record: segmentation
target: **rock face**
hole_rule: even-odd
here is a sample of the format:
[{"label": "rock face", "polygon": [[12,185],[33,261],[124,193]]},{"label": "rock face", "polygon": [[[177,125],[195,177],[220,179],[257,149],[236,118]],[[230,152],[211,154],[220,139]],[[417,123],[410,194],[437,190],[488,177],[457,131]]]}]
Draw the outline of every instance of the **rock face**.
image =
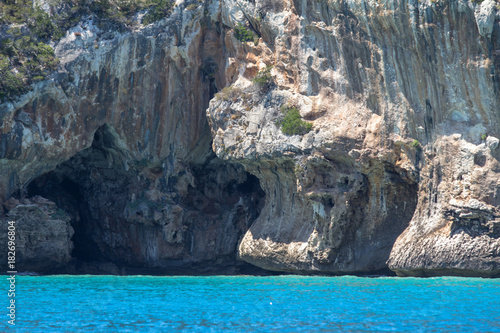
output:
[{"label": "rock face", "polygon": [[[412,170],[395,167],[398,160],[405,159],[409,165],[413,165],[407,155],[415,155],[415,150],[401,142],[397,143],[398,147],[376,160],[369,150],[362,150],[363,136],[355,127],[352,138],[336,138],[333,129],[326,123],[319,131],[303,136],[286,137],[276,128],[275,123],[280,105],[285,101],[290,102],[291,95],[270,91],[252,100],[239,99],[235,101],[219,100],[219,95],[212,101],[209,112],[215,134],[214,149],[221,157],[234,160],[244,165],[247,170],[258,177],[266,195],[266,203],[260,215],[243,238],[239,249],[241,258],[254,264],[268,269],[288,271],[344,273],[351,272],[375,272],[383,269],[395,240],[408,224],[415,208],[417,188]],[[247,102],[251,105],[251,112],[245,112]],[[301,106],[304,101],[296,101]]]},{"label": "rock face", "polygon": [[[109,272],[166,274],[171,273],[233,273],[248,266],[236,257],[238,241],[259,213],[263,203],[264,195],[256,178],[247,173],[238,165],[222,163],[211,150],[211,136],[205,113],[210,97],[226,83],[217,70],[224,67],[224,48],[220,47],[221,26],[213,16],[219,12],[219,2],[186,11],[185,5],[179,6],[170,17],[156,24],[128,33],[100,31],[90,19],[75,26],[54,48],[60,60],[60,71],[14,103],[1,105],[0,184],[0,200],[6,201],[11,195],[22,197],[40,195],[53,201],[70,216],[74,230],[72,255],[77,263],[66,269],[70,272]],[[37,270],[26,265],[22,270]],[[39,252],[41,261],[46,254]]]},{"label": "rock face", "polygon": [[[401,275],[452,274],[498,276],[499,260],[498,210],[500,194],[496,140],[500,122],[499,81],[500,60],[499,55],[500,25],[491,1],[476,5],[466,1],[431,2],[303,1],[290,3],[261,1],[224,7],[222,16],[230,26],[247,19],[261,32],[264,43],[242,46],[229,35],[226,40],[233,50],[228,68],[228,83],[233,83],[232,89],[212,100],[208,112],[214,137],[214,151],[222,158],[240,163],[260,180],[267,197],[265,207],[240,244],[240,256],[248,262],[273,270],[344,273],[349,272],[372,272],[388,266]],[[275,125],[284,104],[297,106],[305,119],[313,122],[313,131],[303,136],[285,137]],[[272,65],[275,85],[269,90],[246,95],[252,88],[250,69]]]},{"label": "rock face", "polygon": [[[244,262],[272,271],[343,274],[383,272],[389,268],[401,275],[427,275],[446,274],[496,276],[500,270],[500,147],[500,23],[495,0],[474,3],[464,0],[446,2],[289,0],[209,1],[190,11],[183,2],[164,21],[126,33],[101,32],[90,20],[76,26],[54,47],[61,60],[60,71],[15,102],[0,105],[0,200],[42,195],[67,213],[73,230],[73,271],[90,263],[117,272],[237,272],[246,268]],[[278,126],[283,106],[296,106],[305,120],[313,124],[312,131],[304,135],[285,136]],[[257,35],[256,42],[236,40],[233,28],[241,22]],[[251,81],[265,66],[271,66],[272,79],[261,85]],[[11,219],[16,209],[4,204]]]},{"label": "rock face", "polygon": [[[421,171],[422,181],[419,197],[422,201],[413,218],[413,222],[398,239],[391,253],[389,267],[401,275],[429,276],[438,275],[500,276],[500,221],[499,162],[500,152],[491,144],[488,148],[487,144],[474,145],[463,140],[458,134],[454,138],[440,140],[439,145],[435,144],[436,154],[428,156],[433,161]],[[495,141],[491,139],[485,142]]]},{"label": "rock face", "polygon": [[[58,208],[55,203],[38,196],[34,196],[31,200],[24,200],[20,202],[14,199],[9,200],[5,205],[9,208],[9,212],[6,217],[0,218],[0,222],[4,229],[0,236],[1,243],[7,245],[8,241],[7,225],[9,221],[15,221],[14,225],[15,237],[15,269],[5,269],[8,270],[28,271],[43,273],[51,273],[65,266],[70,262],[73,245],[71,238],[74,232],[69,222],[70,218],[65,212]],[[3,265],[6,265],[8,252],[4,251],[1,258]],[[40,259],[43,253],[43,260]]]}]

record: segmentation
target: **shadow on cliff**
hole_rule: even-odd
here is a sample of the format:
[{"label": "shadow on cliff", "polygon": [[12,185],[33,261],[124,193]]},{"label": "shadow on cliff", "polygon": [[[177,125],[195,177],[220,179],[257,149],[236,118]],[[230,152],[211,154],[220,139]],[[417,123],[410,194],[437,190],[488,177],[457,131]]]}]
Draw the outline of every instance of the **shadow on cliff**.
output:
[{"label": "shadow on cliff", "polygon": [[[276,161],[270,161],[250,170],[258,175],[267,193],[267,201],[260,217],[251,227],[240,246],[240,254],[243,259],[255,265],[271,270],[292,271],[310,274],[391,274],[386,263],[396,239],[407,228],[416,208],[418,188],[416,183],[410,183],[390,165],[379,164],[365,174],[346,159],[336,158],[329,160],[320,159],[316,162],[311,158],[305,165],[298,166],[288,163],[277,164]],[[265,170],[262,165],[268,165]]]},{"label": "shadow on cliff", "polygon": [[56,169],[33,180],[27,187],[27,196],[41,196],[55,202],[58,208],[69,215],[74,229],[72,259],[66,267],[58,268],[55,273],[100,274],[152,274],[156,275],[189,274],[271,274],[266,271],[239,260],[236,255],[238,242],[259,215],[266,199],[257,178],[244,171],[243,167],[223,162],[214,156],[203,165],[189,165],[174,175],[160,165],[144,159],[139,161],[130,159],[129,154],[121,149],[115,131],[107,124],[96,131],[92,145],[60,165]]}]

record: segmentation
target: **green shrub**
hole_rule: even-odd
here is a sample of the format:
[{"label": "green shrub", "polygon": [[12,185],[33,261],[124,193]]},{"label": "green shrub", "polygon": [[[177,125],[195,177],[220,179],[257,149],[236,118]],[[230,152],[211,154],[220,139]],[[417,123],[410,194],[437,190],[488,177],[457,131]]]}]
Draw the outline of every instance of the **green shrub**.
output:
[{"label": "green shrub", "polygon": [[487,141],[486,140],[488,136],[487,134],[482,134],[481,136],[481,140],[483,141]]},{"label": "green shrub", "polygon": [[170,15],[174,6],[174,0],[148,0],[153,6],[149,10],[143,17],[143,24],[149,24],[160,20]]},{"label": "green shrub", "polygon": [[418,140],[415,139],[412,143],[412,147],[419,151],[419,150],[423,149],[422,148]]},{"label": "green shrub", "polygon": [[38,8],[36,8],[33,13],[33,18],[29,21],[28,26],[33,33],[39,38],[43,40],[48,40],[52,38],[57,29],[57,28],[50,18],[49,15],[42,10]]},{"label": "green shrub", "polygon": [[32,16],[33,9],[33,5],[32,0],[2,0],[0,3],[0,24],[10,24],[15,23],[19,24],[27,22],[28,18]]},{"label": "green shrub", "polygon": [[284,116],[278,123],[281,128],[281,130],[284,134],[289,136],[294,135],[303,135],[309,132],[312,128],[312,124],[308,122],[302,120],[299,110],[295,107],[286,106],[284,105],[281,109]]},{"label": "green shrub", "polygon": [[29,85],[35,82],[42,80],[51,72],[57,68],[58,60],[55,56],[52,47],[42,42],[38,42],[34,37],[28,35],[24,36],[20,36],[13,30],[15,40],[5,39],[0,43],[0,101],[14,98],[15,96],[29,91]]},{"label": "green shrub", "polygon": [[266,66],[266,68],[258,72],[256,76],[252,81],[252,82],[261,86],[266,86],[270,85],[273,81],[273,79],[271,73],[272,65],[268,65],[270,66]]},{"label": "green shrub", "polygon": [[25,24],[28,29],[24,36],[18,27],[7,31],[11,36],[0,41],[0,102],[28,91],[31,84],[42,80],[52,71],[56,69],[58,61],[51,47],[43,42],[51,40],[55,41],[63,37],[67,30],[75,25],[81,20],[82,16],[95,14],[99,26],[107,26],[111,24],[113,29],[123,30],[133,23],[132,16],[140,10],[149,9],[143,18],[143,23],[148,24],[169,16],[174,6],[174,0],[88,0],[84,1],[68,0],[49,0],[48,5],[53,6],[59,6],[59,13],[50,16],[40,8],[34,7],[33,0],[0,0],[0,24]]},{"label": "green shrub", "polygon": [[26,87],[22,79],[23,79],[22,75],[15,73],[4,67],[4,63],[5,59],[0,57],[0,62],[2,63],[0,69],[0,100],[10,99],[15,96],[23,93],[26,91]]},{"label": "green shrub", "polygon": [[49,15],[39,8],[33,7],[33,0],[5,0],[0,3],[0,24],[26,24],[34,36],[43,40],[48,40],[52,38],[55,33],[59,30],[58,26],[53,22]]},{"label": "green shrub", "polygon": [[235,38],[242,42],[253,41],[255,40],[255,34],[250,30],[244,26],[240,23],[238,23],[238,25],[234,27],[234,34]]}]

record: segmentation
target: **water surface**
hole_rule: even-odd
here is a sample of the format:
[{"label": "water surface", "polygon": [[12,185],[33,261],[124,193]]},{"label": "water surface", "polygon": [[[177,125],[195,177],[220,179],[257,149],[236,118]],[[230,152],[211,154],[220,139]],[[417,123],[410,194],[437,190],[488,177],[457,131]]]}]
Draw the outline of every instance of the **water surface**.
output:
[{"label": "water surface", "polygon": [[[500,332],[500,279],[458,278],[445,277],[424,279],[385,277],[380,278],[279,276],[268,277],[238,276],[191,277],[111,276],[18,276],[16,283],[17,324],[16,332],[68,332],[83,331],[106,332],[173,332],[178,331],[201,332],[314,332],[318,331],[373,332],[391,331],[404,332]],[[1,331],[11,330],[4,315]]]}]

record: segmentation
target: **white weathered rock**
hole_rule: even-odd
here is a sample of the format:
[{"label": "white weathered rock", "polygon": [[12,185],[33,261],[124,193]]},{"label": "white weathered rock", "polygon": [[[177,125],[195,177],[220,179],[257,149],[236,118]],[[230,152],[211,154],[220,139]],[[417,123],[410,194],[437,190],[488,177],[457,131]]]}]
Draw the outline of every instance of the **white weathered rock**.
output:
[{"label": "white weathered rock", "polygon": [[[171,17],[128,33],[115,33],[97,41],[100,31],[89,23],[86,32],[77,24],[55,48],[61,59],[60,73],[36,86],[18,101],[0,106],[0,200],[6,201],[14,191],[24,188],[30,181],[62,164],[55,175],[68,177],[84,189],[93,215],[106,218],[94,219],[94,239],[116,263],[122,260],[126,265],[166,267],[172,262],[179,265],[223,263],[235,265],[236,243],[241,260],[272,270],[342,273],[371,272],[390,268],[401,274],[434,274],[497,275],[498,268],[498,228],[500,196],[498,141],[500,127],[497,54],[500,42],[496,33],[497,16],[493,0],[475,4],[465,0],[451,1],[444,7],[440,1],[331,1],[303,0],[209,1],[206,7],[184,12],[181,0]],[[314,126],[306,135],[285,136],[277,126],[283,104],[297,106],[302,116]],[[231,29],[239,23],[247,24],[259,34],[258,43],[237,41]],[[261,89],[251,82],[259,70],[271,65],[275,85]],[[257,177],[266,196],[264,204],[258,183],[241,168]],[[220,159],[212,159],[209,144]],[[88,195],[95,187],[98,196]],[[481,144],[484,133],[491,135]]]},{"label": "white weathered rock", "polygon": [[[260,180],[267,197],[262,213],[240,243],[240,257],[263,268],[293,271],[325,271],[339,273],[384,269],[392,247],[389,266],[400,274],[411,271],[421,274],[464,274],[495,275],[499,267],[496,256],[488,265],[482,258],[483,253],[499,243],[495,230],[469,235],[467,228],[477,228],[459,222],[479,217],[473,211],[457,215],[455,225],[461,225],[465,233],[459,235],[442,233],[443,239],[430,236],[447,221],[450,200],[464,200],[493,208],[477,222],[487,226],[497,218],[499,201],[498,160],[484,145],[476,145],[484,133],[498,133],[499,118],[493,110],[499,110],[498,90],[490,73],[491,62],[487,55],[479,56],[476,51],[464,54],[463,44],[483,48],[480,36],[490,38],[495,18],[491,0],[475,6],[466,1],[458,1],[436,11],[438,4],[429,1],[402,3],[398,1],[375,2],[371,1],[302,1],[284,5],[278,10],[269,10],[278,2],[258,2],[244,9],[233,2],[226,2],[225,12],[244,10],[244,17],[252,19],[268,8],[259,25],[264,42],[251,49],[263,63],[274,64],[273,73],[277,86],[267,93],[259,93],[247,85],[239,85],[239,77],[232,81],[241,94],[229,100],[213,99],[207,113],[212,127],[214,151],[222,158],[241,163]],[[284,136],[275,124],[280,115],[280,106],[286,103],[298,106],[302,115],[313,123],[313,131],[303,136]],[[245,73],[251,64],[237,54],[242,48],[233,39],[228,49],[236,51],[231,67],[240,66],[236,73]],[[407,227],[392,249],[394,235]],[[460,245],[475,251],[455,253]],[[420,268],[419,257],[427,264]],[[461,257],[464,261],[458,266],[454,264]],[[440,250],[451,255],[440,256]]]},{"label": "white weathered rock", "polygon": [[488,136],[486,139],[486,145],[492,150],[496,149],[498,147],[500,140],[497,138],[492,136]]},{"label": "white weathered rock", "polygon": [[486,0],[480,2],[475,11],[475,15],[476,21],[480,35],[485,37],[490,38],[492,33],[496,18],[496,9],[498,2],[494,0]]}]

